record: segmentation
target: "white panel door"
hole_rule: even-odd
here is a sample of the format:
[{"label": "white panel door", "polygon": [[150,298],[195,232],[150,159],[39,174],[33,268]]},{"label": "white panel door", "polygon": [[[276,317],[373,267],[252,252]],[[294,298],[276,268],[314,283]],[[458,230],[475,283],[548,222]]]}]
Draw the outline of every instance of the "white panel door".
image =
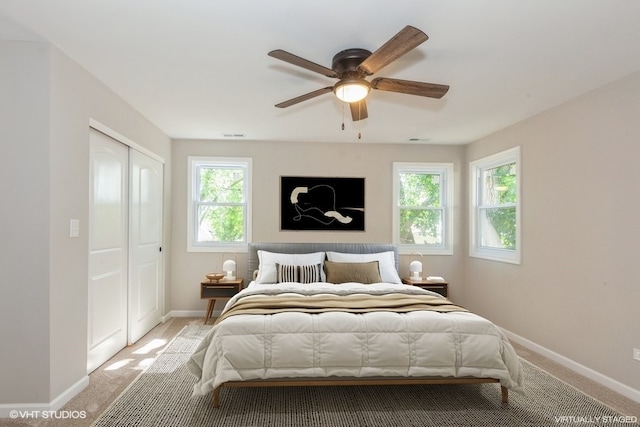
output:
[{"label": "white panel door", "polygon": [[130,216],[129,288],[129,344],[134,343],[161,321],[163,300],[162,223],[163,167],[161,163],[131,148],[130,155]]},{"label": "white panel door", "polygon": [[90,133],[90,192],[89,237],[88,324],[88,348],[87,369],[90,373],[124,347],[127,341],[128,223],[128,147],[99,132],[92,129]]}]

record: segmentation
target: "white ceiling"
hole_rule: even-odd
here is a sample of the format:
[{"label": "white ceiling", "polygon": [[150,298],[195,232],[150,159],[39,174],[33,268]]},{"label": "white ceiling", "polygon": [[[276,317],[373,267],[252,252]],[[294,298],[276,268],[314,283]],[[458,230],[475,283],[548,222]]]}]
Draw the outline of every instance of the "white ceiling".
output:
[{"label": "white ceiling", "polygon": [[[49,40],[73,58],[172,138],[222,139],[224,134],[243,134],[246,140],[356,142],[360,130],[363,142],[405,143],[414,137],[430,143],[457,144],[470,142],[605,84],[640,70],[640,1],[634,0],[330,0],[319,1],[273,0],[0,0],[0,40]],[[333,55],[344,49],[358,47],[374,51],[406,25],[412,25],[426,32],[431,39],[372,76],[450,84],[450,91],[440,100],[373,90],[368,99],[369,119],[352,124],[349,111],[330,93],[285,109],[274,108],[274,104],[332,84],[337,81],[266,56],[268,51],[279,48],[330,68]]]}]

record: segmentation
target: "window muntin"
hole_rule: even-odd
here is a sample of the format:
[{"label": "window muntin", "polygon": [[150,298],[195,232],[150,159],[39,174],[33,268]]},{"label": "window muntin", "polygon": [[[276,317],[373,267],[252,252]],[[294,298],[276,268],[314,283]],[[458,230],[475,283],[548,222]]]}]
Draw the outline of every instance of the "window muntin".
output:
[{"label": "window muntin", "polygon": [[520,197],[518,172],[519,168],[519,147],[486,158],[475,161],[470,164],[472,205],[471,224],[471,239],[470,256],[515,263],[520,263],[520,235],[519,231]]},{"label": "window muntin", "polygon": [[417,252],[432,254],[451,254],[451,236],[452,210],[449,205],[452,198],[452,164],[406,163],[395,162],[394,167],[394,242],[400,245],[401,252],[406,253]]},{"label": "window muntin", "polygon": [[238,251],[250,241],[250,203],[251,159],[225,158],[201,158],[189,157],[190,197],[188,213],[188,251],[222,251],[231,250]]}]

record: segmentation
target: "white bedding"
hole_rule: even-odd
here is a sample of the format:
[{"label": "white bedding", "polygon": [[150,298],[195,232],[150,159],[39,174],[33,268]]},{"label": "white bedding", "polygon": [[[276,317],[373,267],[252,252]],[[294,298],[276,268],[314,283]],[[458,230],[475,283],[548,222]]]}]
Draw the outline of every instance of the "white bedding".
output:
[{"label": "white bedding", "polygon": [[[378,311],[366,313],[326,312],[320,313],[287,312],[263,315],[237,315],[229,317],[214,326],[200,344],[187,363],[188,368],[197,378],[193,395],[205,395],[227,381],[283,378],[344,377],[468,377],[494,378],[500,380],[501,385],[518,392],[522,392],[523,374],[519,359],[502,331],[488,320],[469,312],[416,311],[404,313]],[[229,300],[223,312],[228,310],[234,302],[248,295],[290,292],[308,295],[317,293],[360,294],[403,293],[407,294],[432,293],[417,287],[385,283],[364,285],[355,283],[336,284],[316,283],[311,284],[283,283],[270,285],[253,283]]]}]

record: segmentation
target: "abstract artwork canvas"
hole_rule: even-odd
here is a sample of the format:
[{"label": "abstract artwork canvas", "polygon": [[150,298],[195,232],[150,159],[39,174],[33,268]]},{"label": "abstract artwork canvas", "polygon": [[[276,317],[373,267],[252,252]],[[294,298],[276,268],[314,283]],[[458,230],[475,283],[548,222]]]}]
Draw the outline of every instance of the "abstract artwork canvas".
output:
[{"label": "abstract artwork canvas", "polygon": [[364,178],[307,177],[283,177],[281,179],[281,230],[326,230],[365,231]]}]

